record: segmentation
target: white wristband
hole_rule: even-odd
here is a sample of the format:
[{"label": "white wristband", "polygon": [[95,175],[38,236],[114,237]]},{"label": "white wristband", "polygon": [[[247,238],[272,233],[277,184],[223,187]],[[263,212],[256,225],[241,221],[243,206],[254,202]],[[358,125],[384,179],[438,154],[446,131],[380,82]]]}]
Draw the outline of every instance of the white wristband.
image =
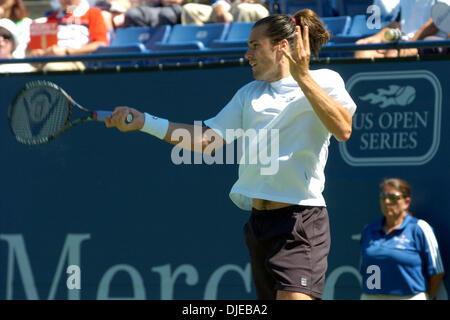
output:
[{"label": "white wristband", "polygon": [[151,115],[147,113],[144,113],[145,117],[145,119],[144,126],[139,130],[141,131],[155,136],[160,139],[164,139],[167,133],[169,125],[169,121],[166,119],[156,117]]}]

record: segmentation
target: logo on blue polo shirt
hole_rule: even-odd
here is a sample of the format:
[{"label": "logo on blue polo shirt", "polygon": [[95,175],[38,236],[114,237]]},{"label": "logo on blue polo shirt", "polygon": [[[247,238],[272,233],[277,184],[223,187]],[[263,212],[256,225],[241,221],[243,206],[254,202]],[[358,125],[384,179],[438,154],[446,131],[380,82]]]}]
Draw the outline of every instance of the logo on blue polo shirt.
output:
[{"label": "logo on blue polo shirt", "polygon": [[374,72],[359,73],[350,78],[347,83],[347,89],[357,105],[357,110],[353,118],[353,127],[351,139],[339,145],[340,152],[345,162],[352,166],[420,165],[425,164],[433,158],[439,148],[442,95],[442,89],[439,81],[433,73],[425,70],[416,70],[412,71]]},{"label": "logo on blue polo shirt", "polygon": [[410,243],[411,241],[411,240],[407,238],[403,233],[401,236],[396,236],[392,239],[395,241],[397,241],[403,244],[406,243]]},{"label": "logo on blue polo shirt", "polygon": [[411,243],[411,240],[407,238],[406,237],[403,233],[401,236],[397,236],[393,237],[393,241],[397,242],[395,246],[395,248],[404,250],[407,249],[407,245]]}]

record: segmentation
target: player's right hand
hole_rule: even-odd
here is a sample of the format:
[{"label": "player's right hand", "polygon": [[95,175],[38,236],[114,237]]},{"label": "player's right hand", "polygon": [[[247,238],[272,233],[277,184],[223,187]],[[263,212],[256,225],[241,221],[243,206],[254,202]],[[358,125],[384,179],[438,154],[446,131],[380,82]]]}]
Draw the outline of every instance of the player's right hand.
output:
[{"label": "player's right hand", "polygon": [[[125,132],[139,130],[143,127],[145,120],[145,115],[137,110],[129,107],[124,106],[120,106],[115,108],[112,114],[105,119],[105,123],[108,128],[112,127],[116,127],[119,131]],[[127,116],[131,113],[134,119],[129,123],[126,122]]]}]

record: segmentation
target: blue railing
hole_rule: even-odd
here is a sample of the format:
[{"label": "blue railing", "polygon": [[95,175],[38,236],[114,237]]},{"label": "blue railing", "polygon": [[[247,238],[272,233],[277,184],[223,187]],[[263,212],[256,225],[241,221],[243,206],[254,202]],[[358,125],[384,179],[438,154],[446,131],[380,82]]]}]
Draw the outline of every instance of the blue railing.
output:
[{"label": "blue railing", "polygon": [[417,48],[427,48],[446,47],[450,47],[450,40],[437,40],[433,41],[416,41],[394,42],[385,43],[369,44],[358,45],[352,44],[334,44],[328,45],[322,48],[321,52],[336,52],[351,51],[374,50],[398,49]]},{"label": "blue railing", "polygon": [[[214,57],[218,58],[237,57],[243,58],[247,49],[243,48],[230,48],[232,49],[196,50],[187,50],[172,52],[156,52],[134,53],[98,54],[93,55],[65,56],[58,57],[54,56],[42,57],[30,57],[22,59],[0,59],[0,64],[28,63],[33,64],[57,62],[82,61],[86,62],[101,61],[122,61],[157,60],[159,59],[170,60],[192,58],[209,58]],[[357,45],[353,44],[331,44],[323,47],[321,53],[335,53],[353,51],[384,49],[395,49],[397,50],[411,48],[433,48],[437,47],[450,48],[450,40],[440,40],[436,41],[419,41],[382,43]]]}]

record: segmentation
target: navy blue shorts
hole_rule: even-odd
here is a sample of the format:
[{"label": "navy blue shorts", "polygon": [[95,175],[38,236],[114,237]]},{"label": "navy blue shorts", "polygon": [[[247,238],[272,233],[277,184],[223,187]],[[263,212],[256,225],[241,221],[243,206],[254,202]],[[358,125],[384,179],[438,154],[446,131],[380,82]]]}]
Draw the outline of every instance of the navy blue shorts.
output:
[{"label": "navy blue shorts", "polygon": [[275,299],[277,290],[300,292],[312,296],[317,299],[321,299],[325,281],[325,275],[327,268],[327,259],[331,241],[330,237],[328,213],[325,207],[313,207],[295,205],[284,208],[264,211],[253,209],[251,216],[244,228],[246,243],[249,250],[253,276],[258,299]]}]

